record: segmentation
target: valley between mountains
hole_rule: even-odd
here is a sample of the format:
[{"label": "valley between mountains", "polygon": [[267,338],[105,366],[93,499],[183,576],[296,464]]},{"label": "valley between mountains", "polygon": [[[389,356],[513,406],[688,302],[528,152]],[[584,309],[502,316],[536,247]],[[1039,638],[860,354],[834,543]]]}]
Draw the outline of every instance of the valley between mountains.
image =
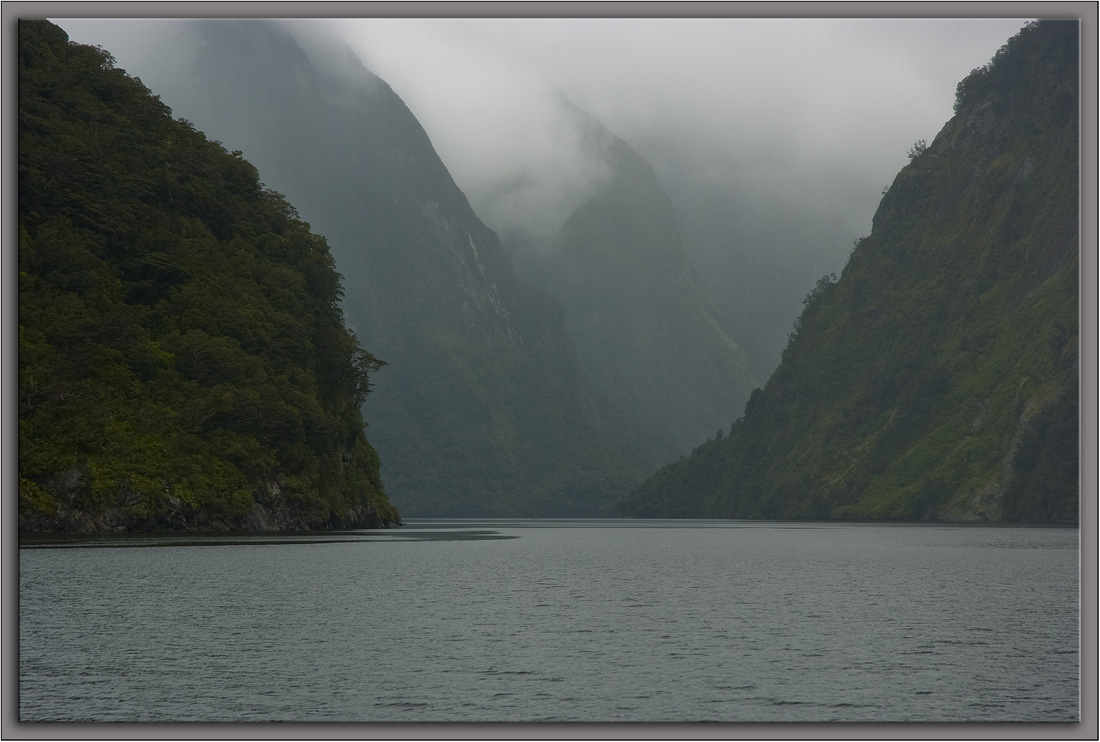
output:
[{"label": "valley between mountains", "polygon": [[1076,523],[1079,506],[1079,27],[1076,21],[1032,21],[958,85],[954,115],[930,142],[918,142],[877,206],[870,232],[861,236],[773,193],[711,180],[688,159],[658,168],[600,120],[559,94],[551,110],[586,161],[586,183],[561,197],[570,207],[551,225],[487,227],[401,96],[342,42],[296,31],[293,24],[259,20],[176,21],[167,26],[154,54],[122,69],[108,50],[69,41],[64,22],[21,20],[19,27],[19,515],[21,531],[348,529],[397,526],[403,517],[630,517]]}]

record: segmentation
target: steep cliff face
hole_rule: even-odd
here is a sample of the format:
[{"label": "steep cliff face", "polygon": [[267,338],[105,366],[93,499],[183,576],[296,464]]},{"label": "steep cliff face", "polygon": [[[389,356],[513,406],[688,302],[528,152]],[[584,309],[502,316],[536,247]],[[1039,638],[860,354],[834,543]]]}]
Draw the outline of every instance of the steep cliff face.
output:
[{"label": "steep cliff face", "polygon": [[627,500],[625,511],[637,515],[682,514],[735,517],[1071,521],[1078,517],[1078,23],[1043,22],[1025,27],[990,63],[959,84],[956,114],[928,147],[918,146],[881,201],[870,236],[860,241],[838,281],[822,280],[811,294],[779,367],[763,389],[754,393],[729,436],[701,445],[693,455],[658,472]]},{"label": "steep cliff face", "polygon": [[382,489],[377,455],[365,438],[360,407],[379,364],[345,328],[339,307],[340,285],[325,240],[311,232],[279,194],[263,188],[252,165],[181,122],[139,82],[115,68],[109,53],[69,42],[63,30],[44,21],[19,23],[19,524],[22,530],[309,528],[379,527],[401,522]]},{"label": "steep cliff face", "polygon": [[565,309],[565,327],[576,346],[581,368],[605,406],[605,419],[618,430],[617,437],[641,467],[669,460],[729,422],[730,410],[741,409],[756,380],[744,351],[727,330],[711,296],[696,277],[683,246],[671,201],[661,188],[650,164],[597,120],[562,100],[592,159],[603,164],[610,176],[573,212],[555,237],[506,244],[522,276],[558,299]]},{"label": "steep cliff face", "polygon": [[141,74],[176,110],[210,135],[244,151],[268,183],[286,193],[309,223],[328,238],[345,287],[343,306],[349,324],[387,367],[373,378],[374,389],[366,405],[371,437],[384,463],[388,491],[406,515],[596,515],[640,477],[613,456],[592,421],[592,401],[578,372],[556,302],[518,280],[495,234],[479,220],[443,165],[418,122],[387,84],[369,72],[346,47],[293,38],[274,22],[210,22],[182,25]]}]

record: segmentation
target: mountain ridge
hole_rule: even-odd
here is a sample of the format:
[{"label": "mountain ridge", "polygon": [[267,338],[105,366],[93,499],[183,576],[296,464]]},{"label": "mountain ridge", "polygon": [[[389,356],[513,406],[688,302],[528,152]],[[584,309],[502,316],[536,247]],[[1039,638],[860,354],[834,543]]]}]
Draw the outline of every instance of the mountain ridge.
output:
[{"label": "mountain ridge", "polygon": [[518,279],[495,234],[479,220],[435,151],[419,123],[393,90],[340,45],[307,49],[276,22],[212,21],[187,25],[178,40],[164,44],[161,64],[174,69],[151,76],[164,96],[210,133],[244,150],[268,180],[278,186],[329,241],[346,286],[343,306],[348,323],[388,366],[377,375],[366,407],[374,443],[382,458],[389,493],[407,516],[596,514],[640,477],[608,447],[591,413],[593,403],[578,375],[556,302]]},{"label": "mountain ridge", "polygon": [[987,66],[976,70],[958,86],[956,113],[929,146],[919,142],[881,201],[869,236],[859,240],[839,280],[822,279],[810,294],[777,370],[762,390],[755,391],[729,434],[699,446],[692,456],[660,470],[624,502],[624,513],[641,516],[920,520],[1072,521],[1077,519],[1078,499],[1078,29],[1076,22],[1044,21],[1027,25]]},{"label": "mountain ridge", "polygon": [[700,436],[726,425],[727,410],[739,408],[757,381],[748,358],[731,334],[709,291],[699,281],[685,251],[671,200],[661,187],[652,165],[598,120],[562,97],[560,101],[586,145],[586,156],[603,163],[610,177],[596,187],[566,220],[557,235],[544,239],[514,237],[504,243],[521,276],[558,299],[564,305],[566,328],[577,347],[579,360],[597,395],[607,403],[607,416],[623,430],[619,435],[632,449],[633,460],[643,466],[671,459]]}]

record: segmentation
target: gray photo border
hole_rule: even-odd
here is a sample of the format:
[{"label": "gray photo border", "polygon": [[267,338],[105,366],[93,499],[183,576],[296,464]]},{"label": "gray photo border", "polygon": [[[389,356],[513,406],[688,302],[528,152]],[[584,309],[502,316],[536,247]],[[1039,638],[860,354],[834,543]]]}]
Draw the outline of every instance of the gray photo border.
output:
[{"label": "gray photo border", "polygon": [[639,739],[1097,739],[1097,266],[1097,2],[1004,2],[989,2],[287,2],[2,2],[3,215],[17,213],[17,158],[17,23],[19,18],[70,17],[234,17],[247,18],[380,17],[686,17],[899,18],[1064,18],[1081,20],[1081,268],[1080,345],[1081,420],[1080,613],[1081,722],[1074,724],[790,724],[731,723],[705,724],[428,724],[424,723],[236,724],[67,724],[18,722],[18,588],[17,321],[18,306],[17,225],[14,218],[2,220],[2,386],[2,497],[0,501],[0,562],[2,566],[2,660],[0,664],[0,739],[40,739]]}]

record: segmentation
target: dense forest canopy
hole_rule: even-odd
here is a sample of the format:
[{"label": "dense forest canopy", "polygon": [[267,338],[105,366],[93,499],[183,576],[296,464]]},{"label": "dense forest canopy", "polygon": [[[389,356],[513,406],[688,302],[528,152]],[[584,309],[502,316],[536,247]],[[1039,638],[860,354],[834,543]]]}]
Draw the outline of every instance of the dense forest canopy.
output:
[{"label": "dense forest canopy", "polygon": [[149,528],[327,528],[381,526],[401,522],[383,491],[377,455],[366,440],[360,407],[382,362],[364,350],[342,321],[340,281],[325,239],[313,233],[281,195],[262,187],[255,167],[180,120],[138,80],[115,68],[113,58],[100,48],[70,43],[64,31],[46,21],[19,22],[19,491],[21,528],[35,530]]},{"label": "dense forest canopy", "polygon": [[624,512],[640,516],[1049,521],[1075,521],[1078,517],[1079,26],[1075,21],[1030,22],[985,66],[976,70],[958,86],[956,113],[930,145],[920,141],[882,199],[869,236],[858,241],[840,279],[825,278],[809,293],[779,366],[763,389],[755,391],[731,431],[697,447],[693,454],[660,470],[625,501]]}]

